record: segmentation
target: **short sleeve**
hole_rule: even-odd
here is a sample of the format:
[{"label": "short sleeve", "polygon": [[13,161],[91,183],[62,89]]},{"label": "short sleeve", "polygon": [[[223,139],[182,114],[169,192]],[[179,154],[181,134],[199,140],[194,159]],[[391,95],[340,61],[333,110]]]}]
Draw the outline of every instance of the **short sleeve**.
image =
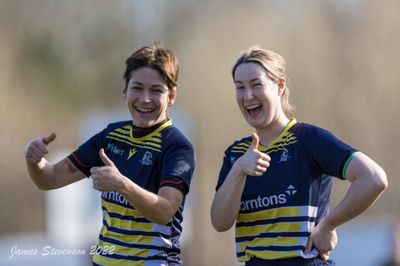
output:
[{"label": "short sleeve", "polygon": [[313,166],[324,174],[337,177],[344,180],[343,170],[347,162],[351,157],[353,153],[357,151],[357,150],[342,141],[336,137],[328,131],[322,128],[314,127],[308,136],[308,151],[311,162]]},{"label": "short sleeve", "polygon": [[72,163],[83,173],[88,177],[90,176],[90,168],[94,166],[99,166],[103,164],[99,156],[99,151],[103,146],[103,139],[104,131],[102,131],[92,137],[84,143],[78,147],[75,151],[68,156]]},{"label": "short sleeve", "polygon": [[[160,184],[163,186],[170,186],[178,188],[185,195],[189,190],[191,180],[194,172],[195,166],[195,156],[193,146],[188,142],[181,142],[181,143],[172,145],[165,151],[165,155],[163,159],[161,171],[161,177]],[[182,181],[186,184],[182,188]]]},{"label": "short sleeve", "polygon": [[233,163],[232,161],[235,160],[231,158],[230,154],[229,149],[227,149],[224,154],[223,162],[221,167],[217,184],[216,188],[216,192],[218,190],[225,180],[232,167]]}]

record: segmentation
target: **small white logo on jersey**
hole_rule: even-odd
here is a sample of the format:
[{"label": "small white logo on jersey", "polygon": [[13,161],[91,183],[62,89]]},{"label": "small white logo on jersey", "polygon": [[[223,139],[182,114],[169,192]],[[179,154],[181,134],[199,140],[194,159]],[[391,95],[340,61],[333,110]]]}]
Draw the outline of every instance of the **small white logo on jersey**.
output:
[{"label": "small white logo on jersey", "polygon": [[124,150],[120,149],[118,149],[118,147],[112,143],[108,143],[106,150],[108,151],[109,150],[115,154],[122,156],[124,152]]},{"label": "small white logo on jersey", "polygon": [[153,161],[153,157],[152,153],[151,153],[148,151],[147,150],[143,156],[143,157],[140,161],[141,164],[144,165],[148,165],[146,166],[152,165]]},{"label": "small white logo on jersey", "polygon": [[289,151],[287,149],[283,149],[280,159],[278,162],[286,162],[289,158],[290,160],[291,156],[289,156]]},{"label": "small white logo on jersey", "polygon": [[290,195],[294,195],[297,191],[292,185],[289,185],[286,191],[287,194]]}]

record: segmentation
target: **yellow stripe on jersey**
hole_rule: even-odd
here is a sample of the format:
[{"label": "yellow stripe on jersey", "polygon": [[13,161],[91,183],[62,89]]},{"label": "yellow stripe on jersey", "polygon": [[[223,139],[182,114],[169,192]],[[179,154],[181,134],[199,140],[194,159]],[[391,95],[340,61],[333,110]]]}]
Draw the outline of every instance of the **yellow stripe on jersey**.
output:
[{"label": "yellow stripe on jersey", "polygon": [[157,148],[159,148],[162,146],[158,143],[160,143],[160,138],[154,137],[144,140],[139,140],[128,135],[123,135],[116,132],[110,132],[109,135],[122,139],[127,140],[133,144],[144,145],[148,145],[153,146]]},{"label": "yellow stripe on jersey", "polygon": [[245,214],[239,214],[238,219],[237,217],[237,222],[248,222],[255,221],[263,219],[270,219],[282,217],[296,217],[300,215],[301,215],[301,208],[299,207],[281,207],[283,208],[278,208],[262,211]]},{"label": "yellow stripe on jersey", "polygon": [[153,231],[153,223],[142,223],[135,221],[123,220],[116,218],[109,217],[109,215],[105,214],[104,218],[109,226],[121,229],[127,230],[131,230],[149,232]]},{"label": "yellow stripe on jersey", "polygon": [[[302,227],[302,222],[287,222],[283,223],[277,223],[265,225],[236,227],[236,236],[238,237],[249,236],[254,236],[267,232],[297,232],[301,231]],[[303,223],[307,223],[309,222],[305,222]]]},{"label": "yellow stripe on jersey", "polygon": [[170,126],[172,126],[172,119],[169,119],[163,124],[155,130],[149,134],[140,138],[134,138],[132,132],[133,128],[131,126],[130,131],[130,137],[138,141],[142,141],[150,139],[154,137],[161,137],[161,131],[166,128]]},{"label": "yellow stripe on jersey", "polygon": [[130,133],[129,127],[128,129],[125,129],[126,126],[125,126],[121,128],[116,128],[114,131],[127,135],[131,134]]},{"label": "yellow stripe on jersey", "polygon": [[267,154],[269,154],[278,151],[283,150],[288,146],[297,142],[297,140],[295,139],[289,139],[282,143],[276,143],[276,144],[272,146],[267,149]]},{"label": "yellow stripe on jersey", "polygon": [[149,255],[150,250],[147,248],[138,248],[121,246],[117,244],[112,243],[108,243],[104,241],[99,240],[98,242],[98,246],[103,247],[108,247],[112,246],[114,248],[113,251],[114,254],[122,255],[127,256],[137,256],[147,258]]},{"label": "yellow stripe on jersey", "polygon": [[246,153],[248,149],[249,148],[235,147],[231,149],[231,152],[242,153]]},{"label": "yellow stripe on jersey", "polygon": [[[284,207],[244,214],[238,216],[236,227],[236,237],[244,240],[236,242],[237,254],[246,254],[238,257],[239,261],[247,261],[253,256],[263,259],[276,259],[296,257],[302,256],[302,249],[289,251],[274,251],[268,250],[268,247],[287,247],[306,246],[308,236],[279,236],[280,233],[285,232],[283,233],[309,232],[315,223],[305,219],[305,221],[296,221],[274,222],[273,218],[282,218],[287,217],[288,219],[296,217],[302,217],[315,218],[318,211],[318,207],[307,206]],[[246,223],[258,222],[259,223],[264,220],[270,220],[265,222],[270,224],[252,225],[247,227]],[[267,249],[258,251],[251,250],[251,247],[262,247],[263,245]],[[263,233],[277,233],[277,237],[272,237],[267,234],[262,236]]]},{"label": "yellow stripe on jersey", "polygon": [[278,142],[283,141],[281,140],[288,136],[289,133],[288,132],[291,127],[298,122],[296,120],[295,118],[292,118],[283,130],[279,136],[270,143],[269,144],[267,148],[270,147],[271,147],[277,143]]},{"label": "yellow stripe on jersey", "polygon": [[101,203],[103,207],[104,207],[108,210],[106,211],[117,213],[121,215],[130,216],[134,217],[135,218],[141,218],[143,217],[137,210],[126,207],[116,204],[108,202],[103,199],[102,199]]},{"label": "yellow stripe on jersey", "polygon": [[245,142],[241,142],[232,147],[231,151],[233,152],[237,152],[244,153],[247,151],[250,146],[250,142],[246,141]]},{"label": "yellow stripe on jersey", "polygon": [[107,136],[107,138],[117,140],[124,143],[129,144],[130,146],[143,148],[148,149],[149,149],[159,152],[162,150],[160,149],[159,149],[143,145],[136,144],[132,143],[127,140],[124,140],[120,138],[109,136]]},{"label": "yellow stripe on jersey", "polygon": [[[265,152],[268,154],[282,150],[283,150],[288,146],[297,142],[297,140],[294,134],[288,131],[297,121],[293,117],[278,137],[271,142],[267,147],[262,145],[261,142],[258,148],[261,152]],[[231,148],[231,152],[242,153],[246,153],[249,148],[252,142],[248,141],[244,141],[235,145]]]},{"label": "yellow stripe on jersey", "polygon": [[258,258],[267,260],[278,259],[292,258],[298,256],[298,253],[294,251],[289,252],[287,251],[261,251],[247,250],[245,256],[239,257],[239,261],[242,262],[248,261],[252,257],[256,257]]},{"label": "yellow stripe on jersey", "polygon": [[103,226],[100,233],[103,237],[112,238],[112,239],[121,241],[127,243],[146,244],[150,244],[153,242],[154,236],[134,235],[121,234],[113,232],[107,230],[105,226]]},{"label": "yellow stripe on jersey", "polygon": [[119,128],[114,129],[114,131],[109,133],[106,138],[112,139],[131,145],[131,146],[149,149],[160,152],[161,150],[161,131],[166,128],[172,125],[172,120],[170,119],[155,130],[147,135],[140,138],[134,138],[132,132],[133,128],[132,125],[126,125]]}]

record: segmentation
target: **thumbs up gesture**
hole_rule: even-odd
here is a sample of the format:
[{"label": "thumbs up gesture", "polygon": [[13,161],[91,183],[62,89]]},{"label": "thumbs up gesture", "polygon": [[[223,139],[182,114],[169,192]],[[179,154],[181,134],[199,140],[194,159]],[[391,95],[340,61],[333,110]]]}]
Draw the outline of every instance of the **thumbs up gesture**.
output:
[{"label": "thumbs up gesture", "polygon": [[253,132],[252,135],[252,142],[250,146],[251,150],[252,149],[258,150],[259,142],[259,138],[257,134],[258,133]]},{"label": "thumbs up gesture", "polygon": [[53,141],[56,139],[56,135],[53,131],[53,133],[47,136],[35,138],[28,143],[24,151],[24,154],[27,161],[33,164],[39,164],[41,161],[49,151],[48,145]]},{"label": "thumbs up gesture", "polygon": [[262,176],[266,171],[270,164],[271,159],[269,155],[263,153],[258,150],[259,142],[259,137],[256,133],[252,133],[252,141],[250,146],[247,152],[235,162],[238,163],[241,170],[244,174],[254,176]]},{"label": "thumbs up gesture", "polygon": [[90,169],[91,175],[93,182],[93,188],[100,191],[119,191],[123,187],[126,178],[121,174],[111,159],[105,154],[104,149],[100,149],[99,154],[100,158],[104,164],[104,166],[93,167]]}]

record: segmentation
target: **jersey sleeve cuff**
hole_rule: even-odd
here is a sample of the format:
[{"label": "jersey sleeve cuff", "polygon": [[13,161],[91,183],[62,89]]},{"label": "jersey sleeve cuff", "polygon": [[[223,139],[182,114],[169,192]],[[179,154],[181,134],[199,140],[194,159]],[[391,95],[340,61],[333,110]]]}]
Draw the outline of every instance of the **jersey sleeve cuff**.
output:
[{"label": "jersey sleeve cuff", "polygon": [[160,188],[168,186],[168,187],[172,187],[180,191],[184,196],[189,192],[189,188],[185,181],[182,179],[174,177],[169,177],[171,178],[166,178],[160,182]]},{"label": "jersey sleeve cuff", "polygon": [[86,177],[90,177],[90,166],[83,163],[80,160],[75,153],[71,153],[68,157],[69,160],[74,164],[76,168],[86,175]]},{"label": "jersey sleeve cuff", "polygon": [[354,157],[356,155],[361,152],[357,151],[353,151],[353,152],[346,156],[345,160],[342,162],[344,162],[342,167],[341,170],[341,174],[340,178],[344,180],[346,179],[346,173],[348,166],[350,162]]}]

